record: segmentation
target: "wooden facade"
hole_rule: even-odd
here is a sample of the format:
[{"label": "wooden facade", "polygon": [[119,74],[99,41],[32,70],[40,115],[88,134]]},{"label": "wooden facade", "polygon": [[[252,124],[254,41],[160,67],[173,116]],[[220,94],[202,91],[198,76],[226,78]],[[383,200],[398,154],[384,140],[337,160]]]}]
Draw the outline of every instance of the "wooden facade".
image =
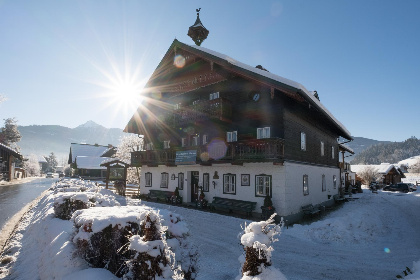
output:
[{"label": "wooden facade", "polygon": [[9,147],[5,145],[0,143],[0,180],[4,180],[11,181],[14,179],[14,163],[15,159],[23,159],[22,155],[16,151]]},{"label": "wooden facade", "polygon": [[[202,185],[209,193],[209,198],[220,195],[220,189],[238,183],[235,178],[251,178],[250,186],[258,187],[256,181],[264,177],[265,182],[270,185],[268,194],[273,197],[273,202],[281,206],[285,215],[298,212],[302,203],[318,204],[331,197],[332,192],[338,192],[337,187],[340,176],[338,138],[352,139],[349,132],[331,115],[315,97],[300,84],[272,74],[266,71],[243,64],[221,54],[199,47],[186,45],[175,40],[146,85],[144,92],[144,100],[123,131],[144,135],[144,150],[132,153],[132,166],[142,166],[142,175],[148,174],[148,179],[141,179],[140,187],[147,192],[147,188],[175,188],[175,182],[167,182],[168,173],[181,174],[190,190],[184,192],[187,197],[183,202],[193,201],[197,186]],[[222,189],[223,195],[229,196],[233,195],[243,200],[252,200],[262,204],[261,196],[257,190],[246,189],[243,193]],[[302,176],[310,177],[307,182],[319,184],[319,194],[297,194],[302,185]],[[213,190],[207,188],[209,177],[212,177]],[[295,200],[280,195],[288,192]],[[162,173],[162,184],[155,179]],[[183,162],[180,157],[189,154],[188,159]],[[220,178],[211,174],[227,175]],[[275,184],[279,189],[271,191]],[[326,185],[326,175],[328,179],[328,189]],[[184,186],[183,181],[177,186]],[[286,171],[292,175],[285,176]]]}]

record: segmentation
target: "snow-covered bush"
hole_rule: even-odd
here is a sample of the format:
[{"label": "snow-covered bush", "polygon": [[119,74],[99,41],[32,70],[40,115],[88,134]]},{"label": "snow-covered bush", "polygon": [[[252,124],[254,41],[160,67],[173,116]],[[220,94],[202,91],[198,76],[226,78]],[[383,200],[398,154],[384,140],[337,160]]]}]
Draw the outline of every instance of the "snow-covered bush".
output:
[{"label": "snow-covered bush", "polygon": [[76,211],[72,217],[76,230],[73,241],[76,245],[79,255],[94,267],[108,269],[118,277],[124,276],[125,279],[170,279],[174,277],[180,279],[195,279],[197,253],[192,246],[187,246],[183,239],[188,235],[188,229],[179,216],[164,210],[158,213],[151,208],[143,206],[127,206],[125,207],[113,207],[111,212],[103,208],[92,208]]},{"label": "snow-covered bush", "polygon": [[84,209],[88,208],[90,203],[86,194],[82,193],[76,193],[72,192],[63,194],[55,195],[54,206],[54,212],[56,217],[63,220],[70,220],[73,214],[77,210]]},{"label": "snow-covered bush", "polygon": [[242,267],[240,275],[235,279],[240,280],[253,280],[278,279],[276,280],[286,279],[280,271],[273,267],[271,267],[271,254],[273,250],[272,243],[278,241],[277,237],[281,232],[283,224],[283,218],[281,221],[280,225],[274,224],[274,217],[278,214],[273,214],[268,220],[259,222],[253,222],[246,226],[244,230],[240,235],[241,243],[244,248],[244,254],[239,259]]}]

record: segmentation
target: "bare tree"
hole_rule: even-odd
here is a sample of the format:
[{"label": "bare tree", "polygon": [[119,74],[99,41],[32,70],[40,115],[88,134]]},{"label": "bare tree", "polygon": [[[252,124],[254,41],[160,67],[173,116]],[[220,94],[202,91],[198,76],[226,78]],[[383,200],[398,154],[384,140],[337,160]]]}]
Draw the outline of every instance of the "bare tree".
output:
[{"label": "bare tree", "polygon": [[370,182],[375,181],[381,176],[377,169],[371,166],[367,166],[367,167],[357,174],[362,180],[365,185],[369,185]]},{"label": "bare tree", "polygon": [[28,157],[28,161],[24,161],[24,167],[27,171],[30,176],[39,176],[41,170],[40,165],[38,161],[38,157],[36,155],[32,154]]},{"label": "bare tree", "polygon": [[[120,139],[120,143],[117,148],[117,153],[116,151],[115,157],[121,160],[125,161],[129,163],[131,162],[131,152],[139,151],[143,149],[143,138],[138,137],[138,135],[130,134],[125,136]],[[127,169],[127,179],[128,183],[139,184],[140,182],[140,167],[132,167]]]},{"label": "bare tree", "polygon": [[417,162],[409,167],[410,171],[410,173],[420,173],[420,159],[418,159]]}]

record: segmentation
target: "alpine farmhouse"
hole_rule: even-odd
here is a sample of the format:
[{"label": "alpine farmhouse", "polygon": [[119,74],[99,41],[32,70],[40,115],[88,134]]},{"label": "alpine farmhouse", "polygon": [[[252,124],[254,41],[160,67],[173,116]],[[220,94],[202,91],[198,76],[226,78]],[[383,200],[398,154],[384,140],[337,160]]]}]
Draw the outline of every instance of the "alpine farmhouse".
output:
[{"label": "alpine farmhouse", "polygon": [[333,203],[333,196],[338,194],[342,182],[339,158],[339,138],[352,140],[351,134],[319,101],[315,92],[311,92],[298,83],[270,73],[261,66],[251,67],[220,53],[195,45],[187,45],[175,39],[149,80],[145,87],[143,101],[123,131],[144,136],[144,150],[132,153],[131,165],[141,167],[140,193],[146,194],[151,190],[174,191],[177,186],[184,203],[195,202],[202,190],[210,203],[214,196],[256,202],[255,216],[260,213],[265,196],[270,196],[277,213],[292,220],[300,218],[302,214],[302,206],[310,204],[317,206]]}]

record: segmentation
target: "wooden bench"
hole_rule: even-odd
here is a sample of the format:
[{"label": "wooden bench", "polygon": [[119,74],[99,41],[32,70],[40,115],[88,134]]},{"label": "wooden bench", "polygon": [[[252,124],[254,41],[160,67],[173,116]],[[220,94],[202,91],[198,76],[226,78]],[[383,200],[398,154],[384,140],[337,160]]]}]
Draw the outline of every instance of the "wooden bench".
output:
[{"label": "wooden bench", "polygon": [[239,200],[232,199],[219,197],[214,197],[212,202],[207,205],[212,209],[220,208],[229,210],[229,212],[231,212],[235,210],[237,211],[241,211],[245,212],[249,217],[254,209],[255,211],[256,205],[258,203],[255,202]]},{"label": "wooden bench", "polygon": [[165,202],[169,203],[171,198],[173,194],[174,193],[170,191],[156,190],[149,190],[149,194],[148,192],[147,197],[150,200],[156,200],[156,202],[159,202],[161,200]]},{"label": "wooden bench", "polygon": [[314,215],[320,213],[320,209],[319,208],[315,208],[312,204],[307,204],[309,205],[305,205],[301,207],[304,214],[305,215],[313,216]]}]

